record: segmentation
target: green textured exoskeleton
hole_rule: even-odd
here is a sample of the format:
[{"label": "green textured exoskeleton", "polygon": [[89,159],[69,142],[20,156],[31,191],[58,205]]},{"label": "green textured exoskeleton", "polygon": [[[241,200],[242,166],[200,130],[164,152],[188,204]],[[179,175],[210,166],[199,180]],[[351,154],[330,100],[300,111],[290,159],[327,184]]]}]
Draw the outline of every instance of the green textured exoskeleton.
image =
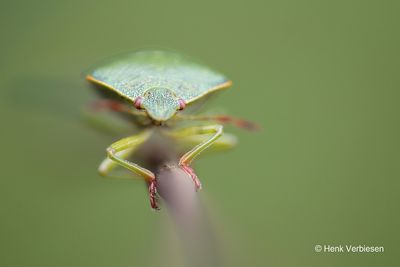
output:
[{"label": "green textured exoskeleton", "polygon": [[[222,122],[234,122],[240,126],[247,127],[246,122],[239,120],[235,120],[227,116],[189,116],[178,113],[188,105],[215,91],[229,87],[232,83],[226,77],[202,65],[196,63],[176,53],[161,51],[140,51],[125,55],[110,62],[102,64],[90,71],[86,77],[89,81],[103,88],[111,95],[118,96],[126,101],[111,101],[105,102],[101,104],[115,111],[125,113],[129,116],[142,117],[148,121],[143,124],[144,132],[125,138],[114,143],[107,149],[107,157],[98,168],[102,175],[106,175],[118,165],[125,167],[145,179],[149,185],[150,199],[152,207],[156,209],[157,205],[155,200],[156,188],[156,177],[151,171],[125,159],[132,154],[138,146],[146,141],[151,135],[154,128],[147,125],[163,125],[168,121],[177,120],[212,120]],[[202,187],[193,169],[188,166],[194,158],[212,144],[227,147],[233,146],[235,142],[234,136],[229,135],[216,141],[222,134],[223,128],[220,124],[179,129],[172,127],[163,127],[162,132],[170,137],[182,140],[186,139],[197,140],[198,144],[182,156],[179,162],[181,168],[193,178],[197,189]]]}]

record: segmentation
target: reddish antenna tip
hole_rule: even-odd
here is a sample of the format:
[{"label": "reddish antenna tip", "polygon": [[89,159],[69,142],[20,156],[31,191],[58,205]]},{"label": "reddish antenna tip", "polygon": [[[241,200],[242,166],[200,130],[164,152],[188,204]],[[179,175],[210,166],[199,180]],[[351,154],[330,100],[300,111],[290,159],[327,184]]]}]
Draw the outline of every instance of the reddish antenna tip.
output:
[{"label": "reddish antenna tip", "polygon": [[182,99],[180,99],[178,100],[179,104],[179,110],[183,110],[186,106],[186,102]]},{"label": "reddish antenna tip", "polygon": [[142,109],[142,106],[141,105],[143,100],[142,97],[138,97],[134,100],[134,104],[135,108],[140,109]]}]

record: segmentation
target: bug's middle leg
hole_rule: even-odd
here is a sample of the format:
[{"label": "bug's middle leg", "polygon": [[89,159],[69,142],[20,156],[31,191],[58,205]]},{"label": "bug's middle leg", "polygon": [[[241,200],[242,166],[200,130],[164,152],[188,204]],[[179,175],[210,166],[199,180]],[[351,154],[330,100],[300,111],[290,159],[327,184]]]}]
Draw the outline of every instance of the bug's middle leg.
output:
[{"label": "bug's middle leg", "polygon": [[[132,172],[127,173],[129,174],[123,173],[123,174],[115,172],[114,169],[119,166],[120,166],[117,162],[107,157],[101,163],[98,168],[99,175],[110,178],[126,179],[130,179],[139,178],[134,174],[132,174]],[[124,150],[117,153],[117,156],[123,159],[125,159],[129,157],[134,153],[136,149],[134,148],[131,148]]]},{"label": "bug's middle leg", "polygon": [[174,137],[185,137],[195,135],[202,135],[213,134],[207,139],[206,139],[191,149],[182,156],[179,161],[179,164],[183,170],[191,176],[195,184],[197,190],[201,189],[201,185],[200,181],[192,168],[189,166],[194,159],[196,157],[202,152],[213,144],[218,138],[222,136],[223,132],[223,125],[211,125],[209,126],[198,126],[186,128],[176,131],[171,134]]},{"label": "bug's middle leg", "polygon": [[147,169],[142,167],[137,164],[127,160],[125,158],[132,154],[135,149],[140,145],[144,143],[150,137],[151,131],[145,131],[140,134],[124,138],[110,145],[107,149],[107,154],[108,158],[103,161],[99,168],[100,174],[106,175],[116,166],[115,163],[133,172],[144,179],[149,185],[149,192],[151,205],[153,209],[158,209],[156,201],[156,195],[157,191],[156,186],[156,181],[154,173]]}]

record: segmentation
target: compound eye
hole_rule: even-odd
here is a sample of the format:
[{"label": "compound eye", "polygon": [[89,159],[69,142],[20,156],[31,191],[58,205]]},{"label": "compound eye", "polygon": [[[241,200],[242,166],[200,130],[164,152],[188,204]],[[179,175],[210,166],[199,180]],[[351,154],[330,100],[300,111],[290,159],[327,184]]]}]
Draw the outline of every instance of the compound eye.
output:
[{"label": "compound eye", "polygon": [[186,106],[186,102],[182,99],[180,99],[178,100],[179,106],[179,110],[183,110]]},{"label": "compound eye", "polygon": [[136,109],[140,110],[144,108],[142,106],[143,98],[141,97],[137,97],[134,101],[134,105]]}]

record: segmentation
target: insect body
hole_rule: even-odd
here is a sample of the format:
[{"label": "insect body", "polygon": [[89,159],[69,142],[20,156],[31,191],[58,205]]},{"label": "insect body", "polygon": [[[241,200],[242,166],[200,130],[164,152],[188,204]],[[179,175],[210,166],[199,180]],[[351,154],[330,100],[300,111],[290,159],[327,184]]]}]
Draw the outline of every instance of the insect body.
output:
[{"label": "insect body", "polygon": [[[111,101],[106,105],[113,110],[137,117],[143,117],[151,123],[143,124],[144,132],[120,140],[110,145],[107,149],[107,157],[98,168],[102,175],[108,175],[112,169],[119,165],[128,169],[145,179],[149,186],[149,192],[151,205],[154,210],[158,208],[155,198],[157,191],[156,176],[152,171],[125,159],[134,153],[135,149],[149,138],[154,128],[149,125],[166,125],[169,121],[188,120],[206,120],[223,122],[232,122],[247,128],[246,122],[233,119],[227,116],[188,116],[179,113],[188,105],[215,91],[227,88],[231,85],[230,81],[222,75],[199,64],[195,63],[180,55],[174,53],[161,51],[142,51],[132,53],[108,63],[102,64],[88,73],[86,79],[113,94],[121,97],[124,101],[117,102]],[[204,150],[212,145],[233,146],[234,138],[221,138],[224,128],[220,125],[205,125],[179,129],[172,127],[163,127],[164,133],[180,140],[193,136],[200,136],[199,143],[181,157],[179,161],[180,167],[193,179],[196,189],[200,189],[201,185],[193,169],[189,166],[193,159]]]}]

